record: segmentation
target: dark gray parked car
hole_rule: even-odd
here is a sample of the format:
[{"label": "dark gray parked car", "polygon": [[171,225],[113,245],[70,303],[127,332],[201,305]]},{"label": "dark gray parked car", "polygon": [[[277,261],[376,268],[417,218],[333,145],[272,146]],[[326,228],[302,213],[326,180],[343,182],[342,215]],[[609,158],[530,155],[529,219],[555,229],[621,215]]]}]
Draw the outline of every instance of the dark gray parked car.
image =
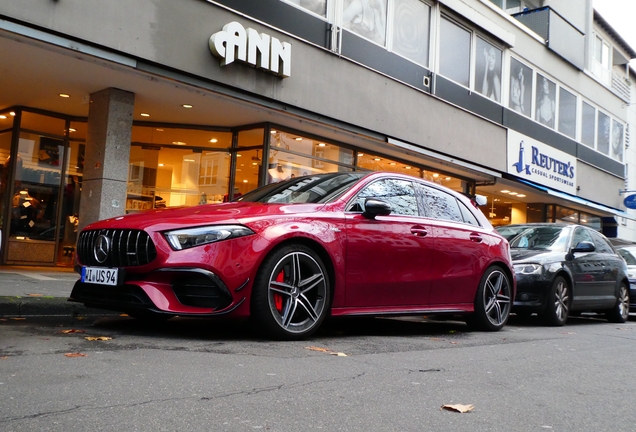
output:
[{"label": "dark gray parked car", "polygon": [[636,312],[636,245],[632,245],[630,246],[615,246],[618,252],[625,260],[627,264],[628,270],[628,277],[630,285],[630,312]]},{"label": "dark gray parked car", "polygon": [[538,313],[546,324],[560,326],[566,323],[568,315],[588,311],[603,313],[609,321],[620,323],[627,321],[630,305],[628,271],[625,261],[602,234],[585,226],[570,224],[539,223],[535,224],[513,225],[497,227],[497,231],[509,240],[517,284],[517,291],[512,311],[520,315]]}]

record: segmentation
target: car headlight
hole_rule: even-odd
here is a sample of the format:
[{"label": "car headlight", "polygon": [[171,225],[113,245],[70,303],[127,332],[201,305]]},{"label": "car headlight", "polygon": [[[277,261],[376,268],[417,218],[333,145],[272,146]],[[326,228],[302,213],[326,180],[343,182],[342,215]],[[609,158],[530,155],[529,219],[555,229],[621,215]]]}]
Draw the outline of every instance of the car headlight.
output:
[{"label": "car headlight", "polygon": [[254,232],[248,228],[240,225],[220,225],[216,226],[210,226],[182,229],[165,232],[164,235],[174,250],[181,250],[228,239],[240,237],[254,234]]},{"label": "car headlight", "polygon": [[516,264],[513,266],[516,274],[523,274],[527,275],[532,274],[537,274],[541,272],[542,266],[539,264]]}]

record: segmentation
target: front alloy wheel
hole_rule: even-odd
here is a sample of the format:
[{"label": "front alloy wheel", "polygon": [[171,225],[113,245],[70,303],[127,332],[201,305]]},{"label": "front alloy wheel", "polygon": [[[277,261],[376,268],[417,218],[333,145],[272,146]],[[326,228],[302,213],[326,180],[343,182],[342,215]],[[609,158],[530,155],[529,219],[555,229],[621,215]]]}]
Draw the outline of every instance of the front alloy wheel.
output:
[{"label": "front alloy wheel", "polygon": [[265,260],[256,278],[252,295],[252,312],[258,326],[269,335],[279,339],[291,340],[304,338],[315,332],[326,316],[329,302],[329,281],[325,267],[317,254],[307,247],[300,245],[294,245],[281,248]]},{"label": "front alloy wheel", "polygon": [[566,323],[570,307],[570,298],[571,294],[569,285],[565,278],[561,276],[557,276],[554,281],[548,296],[545,311],[542,315],[543,320],[547,325],[556,326],[562,326]]},{"label": "front alloy wheel", "polygon": [[467,322],[471,327],[475,327],[482,330],[493,331],[498,331],[506,324],[511,310],[511,305],[512,287],[508,277],[499,267],[490,267],[483,275],[475,297],[474,313],[467,318]]},{"label": "front alloy wheel", "polygon": [[629,292],[627,286],[622,282],[619,288],[618,297],[615,305],[612,309],[607,312],[606,316],[609,322],[618,323],[622,323],[626,322],[629,317],[629,307],[630,303]]}]

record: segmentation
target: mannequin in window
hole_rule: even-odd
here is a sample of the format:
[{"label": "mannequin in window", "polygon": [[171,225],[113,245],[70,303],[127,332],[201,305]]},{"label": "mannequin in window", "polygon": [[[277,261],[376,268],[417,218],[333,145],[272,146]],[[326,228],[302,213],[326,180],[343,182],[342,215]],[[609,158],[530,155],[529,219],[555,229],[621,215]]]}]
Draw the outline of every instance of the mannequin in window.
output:
[{"label": "mannequin in window", "polygon": [[268,173],[270,177],[270,182],[268,183],[276,183],[285,180],[289,178],[289,174],[285,171],[280,163],[279,163],[273,168],[268,169]]}]

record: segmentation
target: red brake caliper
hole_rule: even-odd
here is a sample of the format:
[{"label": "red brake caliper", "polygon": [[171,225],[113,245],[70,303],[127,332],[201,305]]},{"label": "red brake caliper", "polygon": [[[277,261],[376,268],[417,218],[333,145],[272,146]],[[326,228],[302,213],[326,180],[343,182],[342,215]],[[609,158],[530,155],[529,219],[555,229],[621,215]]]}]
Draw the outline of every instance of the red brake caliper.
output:
[{"label": "red brake caliper", "polygon": [[[281,295],[277,293],[273,293],[274,298],[275,306],[279,313],[282,313],[283,307],[283,299]],[[284,282],[284,271],[280,270],[282,271],[277,275],[276,280],[276,282],[280,282],[280,283]]]}]

